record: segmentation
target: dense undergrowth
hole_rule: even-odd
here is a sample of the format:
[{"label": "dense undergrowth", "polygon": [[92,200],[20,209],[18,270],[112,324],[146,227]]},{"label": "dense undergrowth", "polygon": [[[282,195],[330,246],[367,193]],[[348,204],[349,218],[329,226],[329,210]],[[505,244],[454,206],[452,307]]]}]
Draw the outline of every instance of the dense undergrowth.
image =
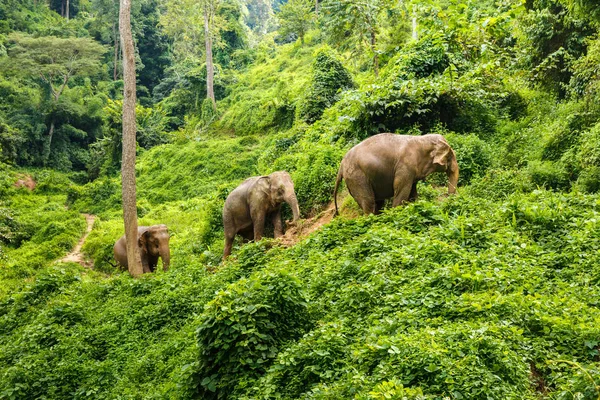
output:
[{"label": "dense undergrowth", "polygon": [[119,274],[108,277],[67,264],[43,269],[32,282],[2,298],[2,351],[3,379],[0,393],[7,398],[51,397],[138,398],[182,398],[195,395],[241,398],[419,398],[537,398],[550,390],[556,398],[572,398],[570,393],[582,393],[586,399],[596,395],[590,380],[600,378],[597,368],[600,318],[597,301],[600,276],[600,197],[587,195],[554,193],[539,189],[527,194],[508,194],[497,202],[474,194],[501,191],[501,178],[467,188],[459,196],[437,201],[438,191],[425,188],[425,199],[407,207],[387,211],[383,215],[349,220],[341,217],[295,247],[284,249],[269,240],[243,247],[234,260],[209,273],[182,237],[173,237],[173,270],[136,280]]},{"label": "dense undergrowth", "polygon": [[[167,223],[171,236],[172,268],[135,279],[112,266],[112,246],[123,231],[118,170],[120,100],[94,91],[101,86],[83,80],[65,92],[71,107],[48,165],[87,160],[87,172],[65,172],[0,165],[0,398],[206,399],[598,399],[600,391],[600,121],[597,70],[600,54],[596,25],[552,0],[538,0],[524,4],[505,2],[425,2],[412,10],[419,15],[419,38],[410,40],[408,10],[393,9],[381,16],[379,77],[371,71],[372,53],[350,42],[352,31],[338,43],[327,43],[327,26],[318,24],[297,42],[267,34],[254,48],[219,55],[223,68],[217,79],[218,115],[207,112],[197,93],[203,93],[203,77],[197,66],[174,65],[171,71],[142,75],[157,87],[153,104],[147,92],[138,109],[140,137],[137,170],[139,224]],[[221,264],[223,245],[221,210],[228,193],[247,177],[282,170],[291,172],[303,218],[316,217],[329,205],[339,163],[346,151],[365,137],[384,131],[406,134],[442,133],[454,148],[461,171],[458,196],[445,196],[445,176],[433,176],[420,185],[418,202],[365,218],[349,195],[340,203],[342,215],[290,248],[270,239],[248,245],[236,242],[232,258]],[[41,146],[42,137],[29,130],[24,114],[7,103],[0,107],[0,135],[2,151],[17,153],[19,131]],[[93,269],[56,262],[74,246],[86,227],[82,212],[98,215],[82,250],[93,262]],[[36,98],[10,80],[3,80],[0,90],[16,99]],[[14,187],[15,180],[30,174],[37,184],[33,191]],[[82,142],[85,124],[95,125],[88,138],[99,137],[88,149]],[[74,20],[65,25],[84,30],[83,20]],[[44,163],[32,157],[30,166]]]}]

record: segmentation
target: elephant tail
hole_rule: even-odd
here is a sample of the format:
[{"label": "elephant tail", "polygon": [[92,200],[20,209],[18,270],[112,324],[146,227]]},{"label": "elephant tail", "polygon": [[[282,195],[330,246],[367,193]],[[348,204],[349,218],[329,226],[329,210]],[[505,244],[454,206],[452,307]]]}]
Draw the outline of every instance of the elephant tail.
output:
[{"label": "elephant tail", "polygon": [[334,198],[335,212],[335,216],[339,215],[338,210],[337,199],[337,195],[338,187],[343,178],[343,170],[341,164],[337,175],[333,196]]}]

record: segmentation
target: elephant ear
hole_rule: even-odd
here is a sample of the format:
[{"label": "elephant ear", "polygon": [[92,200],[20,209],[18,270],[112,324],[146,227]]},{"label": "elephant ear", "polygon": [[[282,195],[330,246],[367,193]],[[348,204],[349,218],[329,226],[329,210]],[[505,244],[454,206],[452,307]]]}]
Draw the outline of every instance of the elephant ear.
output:
[{"label": "elephant ear", "polygon": [[140,236],[138,240],[138,244],[142,249],[146,249],[147,245],[148,238],[149,234],[149,231],[144,231]]},{"label": "elephant ear", "polygon": [[446,166],[448,162],[449,157],[452,152],[452,150],[448,144],[441,141],[437,143],[433,152],[433,163],[442,166]]}]

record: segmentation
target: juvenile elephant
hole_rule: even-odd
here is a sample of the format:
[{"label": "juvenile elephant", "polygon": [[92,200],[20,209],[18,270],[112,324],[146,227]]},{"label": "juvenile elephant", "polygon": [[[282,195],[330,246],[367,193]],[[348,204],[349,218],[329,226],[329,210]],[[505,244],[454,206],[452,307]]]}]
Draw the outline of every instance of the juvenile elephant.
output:
[{"label": "juvenile elephant", "polygon": [[231,254],[231,250],[235,235],[239,234],[246,239],[258,241],[262,238],[266,219],[270,219],[274,226],[275,239],[283,235],[283,224],[281,214],[281,208],[283,201],[290,205],[293,215],[293,221],[298,220],[300,212],[297,199],[294,190],[294,186],[290,175],[284,171],[278,171],[267,176],[253,177],[246,180],[230,193],[225,202],[223,210],[223,219],[225,238],[224,258]]},{"label": "juvenile elephant", "polygon": [[386,199],[393,198],[393,207],[417,199],[417,192],[416,188],[418,181],[423,180],[430,174],[434,172],[446,172],[448,179],[448,194],[455,194],[459,175],[459,169],[455,154],[443,136],[436,134],[429,134],[421,136],[400,135],[388,133],[382,133],[369,138],[350,149],[341,162],[334,190],[334,202],[337,215],[337,191],[341,180],[345,179],[349,192],[362,209],[365,214],[379,213]]},{"label": "juvenile elephant", "polygon": [[[169,233],[166,225],[143,226],[138,226],[138,243],[144,273],[153,272],[156,268],[158,262],[158,258],[161,257],[163,262],[163,270],[168,270],[170,263]],[[125,234],[114,244],[114,257],[118,264],[126,269],[128,268],[127,255],[127,247]]]}]

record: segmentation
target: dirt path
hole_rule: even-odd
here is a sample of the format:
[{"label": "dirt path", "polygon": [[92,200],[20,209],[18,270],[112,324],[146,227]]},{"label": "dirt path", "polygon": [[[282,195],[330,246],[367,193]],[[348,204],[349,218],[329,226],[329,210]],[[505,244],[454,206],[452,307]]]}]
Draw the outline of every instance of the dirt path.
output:
[{"label": "dirt path", "polygon": [[86,260],[84,256],[81,252],[81,249],[85,241],[92,229],[96,216],[89,214],[82,214],[86,217],[87,226],[86,230],[84,234],[79,241],[75,247],[71,252],[57,262],[74,262],[79,264],[85,267],[91,268],[92,263]]},{"label": "dirt path", "polygon": [[325,209],[325,210],[312,217],[299,221],[298,225],[288,226],[284,236],[278,240],[286,247],[292,246],[323,226],[328,223],[333,219],[335,212],[334,205],[332,201]]}]

